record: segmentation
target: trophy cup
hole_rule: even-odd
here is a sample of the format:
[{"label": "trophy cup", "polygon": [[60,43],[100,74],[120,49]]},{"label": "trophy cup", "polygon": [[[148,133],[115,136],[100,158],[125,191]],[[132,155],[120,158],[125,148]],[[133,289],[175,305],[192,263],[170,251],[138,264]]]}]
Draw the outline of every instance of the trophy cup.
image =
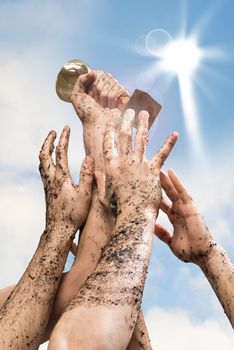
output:
[{"label": "trophy cup", "polygon": [[[60,99],[67,102],[71,102],[71,97],[72,91],[77,80],[80,75],[85,74],[91,71],[91,69],[88,64],[81,60],[75,59],[66,63],[61,69],[57,77],[56,84],[56,92]],[[161,109],[161,105],[157,102],[147,93],[143,91],[136,89],[130,97],[124,96],[120,96],[118,99],[118,104],[119,108],[123,111],[127,109],[127,108],[131,108],[135,110],[135,125],[137,125],[138,119],[138,115],[141,110],[146,110],[149,114],[149,128],[150,128],[157,116]]]}]

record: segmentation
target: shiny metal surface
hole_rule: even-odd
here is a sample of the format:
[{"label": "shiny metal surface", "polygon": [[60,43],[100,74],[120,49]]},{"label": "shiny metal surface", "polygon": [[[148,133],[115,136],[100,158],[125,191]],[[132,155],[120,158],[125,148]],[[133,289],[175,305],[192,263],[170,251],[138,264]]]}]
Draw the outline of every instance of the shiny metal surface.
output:
[{"label": "shiny metal surface", "polygon": [[61,100],[68,102],[71,102],[70,98],[74,86],[77,79],[80,75],[88,73],[91,69],[88,64],[81,60],[75,59],[66,63],[62,68],[59,73],[57,77],[56,84],[56,90],[57,94]]}]

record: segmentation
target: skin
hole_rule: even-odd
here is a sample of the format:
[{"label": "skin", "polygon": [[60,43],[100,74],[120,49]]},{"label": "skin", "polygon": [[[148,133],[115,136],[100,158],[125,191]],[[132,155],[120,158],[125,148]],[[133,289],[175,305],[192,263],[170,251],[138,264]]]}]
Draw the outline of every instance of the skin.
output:
[{"label": "skin", "polygon": [[58,349],[93,349],[93,335],[96,340],[95,349],[110,350],[124,349],[127,347],[136,323],[141,301],[150,255],[154,229],[154,225],[161,199],[161,191],[159,178],[160,168],[170,152],[178,137],[177,133],[173,133],[167,140],[163,146],[151,160],[147,160],[145,156],[148,131],[148,112],[143,112],[139,115],[139,119],[134,152],[132,148],[132,126],[134,115],[134,110],[127,110],[124,115],[121,129],[118,135],[113,124],[109,125],[104,136],[103,149],[106,176],[101,173],[96,174],[101,201],[107,201],[115,196],[117,207],[117,217],[115,227],[108,243],[104,249],[97,267],[71,302],[57,324],[52,334],[49,345],[49,350]]},{"label": "skin", "polygon": [[161,208],[167,215],[175,230],[172,235],[163,227],[157,224],[155,227],[155,234],[170,247],[171,251],[181,260],[187,262],[191,262],[199,266],[210,283],[222,306],[232,326],[234,327],[234,267],[226,253],[214,240],[211,234],[205,224],[195,205],[193,200],[180,180],[173,170],[169,170],[167,175],[161,171],[160,175],[162,187],[172,203],[168,203],[165,199],[161,202]]},{"label": "skin", "polygon": [[67,158],[67,151],[70,131],[69,127],[65,127],[61,135],[56,151],[56,163],[52,160],[53,144],[56,137],[55,131],[51,131],[45,141],[40,153],[40,170],[45,192],[46,206],[46,226],[41,238],[37,249],[24,274],[3,306],[0,311],[0,347],[2,350],[7,349],[38,349],[41,339],[46,327],[58,286],[60,281],[67,256],[75,234],[78,229],[84,222],[88,214],[91,197],[91,189],[93,180],[94,164],[92,157],[87,157],[82,165],[79,184],[75,185],[71,179],[68,167]]},{"label": "skin", "polygon": [[[105,130],[108,123],[112,122],[117,129],[121,123],[123,106],[120,99],[130,95],[110,74],[99,71],[94,71],[86,75],[81,76],[77,81],[72,96],[72,103],[82,123],[86,154],[91,154],[95,160],[95,167],[96,171],[104,171],[104,162],[102,145]],[[113,230],[115,221],[115,215],[106,207],[101,204],[96,189],[94,189],[91,207],[88,218],[80,239],[76,259],[67,278],[67,282],[74,286],[73,292],[73,296],[95,269],[101,256],[102,250],[110,239],[110,235]],[[134,348],[135,350],[142,349],[148,350],[151,349],[150,342],[142,311],[140,310],[139,318],[131,340],[129,345],[129,349]],[[66,286],[64,283],[64,288],[59,288],[58,303],[56,301],[54,309],[59,310],[59,305],[66,305],[59,302],[59,295],[63,296],[66,295]]]},{"label": "skin", "polygon": [[[79,115],[83,125],[85,149],[87,154],[92,154],[95,160],[96,169],[103,170],[103,162],[102,147],[104,131],[107,124],[112,121],[117,128],[121,121],[121,110],[123,106],[121,103],[121,98],[128,96],[128,92],[109,74],[100,71],[96,71],[80,77],[76,84],[72,99],[74,107]],[[73,252],[76,258],[69,272],[64,274],[61,279],[52,310],[45,332],[42,338],[42,342],[48,340],[53,329],[56,323],[70,301],[95,269],[100,258],[103,249],[109,239],[114,226],[115,216],[109,209],[102,206],[99,200],[96,188],[94,186],[91,206],[88,218],[79,241],[78,251],[73,244]],[[149,338],[142,312],[140,309],[138,321],[129,345],[129,349],[151,349]],[[6,298],[14,288],[14,285],[4,290],[0,291],[0,306],[4,303]]]}]

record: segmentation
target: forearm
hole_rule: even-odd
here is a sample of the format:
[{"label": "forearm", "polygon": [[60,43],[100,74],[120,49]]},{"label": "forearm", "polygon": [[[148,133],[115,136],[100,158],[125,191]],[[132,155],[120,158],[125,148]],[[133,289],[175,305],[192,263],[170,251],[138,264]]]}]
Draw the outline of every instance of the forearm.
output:
[{"label": "forearm", "polygon": [[[86,329],[85,324],[92,309],[92,321],[97,323],[98,328],[106,316],[109,320],[105,325],[104,335],[108,336],[112,333],[112,340],[106,347],[110,349],[120,349],[124,339],[124,346],[127,347],[129,341],[135,325],[141,302],[142,294],[150,255],[155,214],[150,211],[146,211],[142,214],[136,212],[130,216],[127,217],[123,215],[117,220],[116,228],[108,244],[104,250],[98,266],[82,287],[77,295],[70,304],[55,329],[55,339],[57,334],[56,329],[61,331],[66,323],[65,320],[69,319],[69,313],[79,324],[76,332],[78,345],[83,337],[89,337],[90,331]],[[85,310],[88,311],[85,317]]]},{"label": "forearm", "polygon": [[233,327],[234,327],[234,267],[232,263],[229,259],[225,251],[217,245],[213,245],[209,248],[211,249],[207,258],[203,258],[199,265],[207,278],[219,300],[223,307],[224,311]]},{"label": "forearm", "polygon": [[28,267],[13,292],[0,311],[0,319],[1,349],[7,349],[10,347],[17,349],[27,348],[30,349],[37,349],[40,343],[41,338],[45,330],[48,320],[58,285],[60,280],[71,243],[71,238],[74,234],[73,229],[57,227],[46,229],[41,237],[38,247]]},{"label": "forearm", "polygon": [[69,272],[65,274],[60,283],[46,332],[44,340],[47,340],[56,323],[66,308],[68,304],[95,269],[101,256],[104,247],[108,242],[114,223],[113,217],[106,215],[105,210],[98,200],[97,192],[95,190],[92,198],[92,202],[87,220],[79,240],[78,250],[76,258]]}]

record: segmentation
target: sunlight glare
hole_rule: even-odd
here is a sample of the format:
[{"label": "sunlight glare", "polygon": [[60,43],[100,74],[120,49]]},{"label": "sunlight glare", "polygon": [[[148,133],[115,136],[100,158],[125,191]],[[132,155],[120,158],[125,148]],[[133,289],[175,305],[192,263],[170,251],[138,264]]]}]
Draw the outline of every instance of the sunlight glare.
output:
[{"label": "sunlight glare", "polygon": [[194,39],[190,38],[185,39],[181,39],[175,40],[168,44],[161,53],[161,68],[170,73],[178,75],[178,77],[183,76],[191,76],[198,66],[202,58],[202,51],[197,45]]}]

